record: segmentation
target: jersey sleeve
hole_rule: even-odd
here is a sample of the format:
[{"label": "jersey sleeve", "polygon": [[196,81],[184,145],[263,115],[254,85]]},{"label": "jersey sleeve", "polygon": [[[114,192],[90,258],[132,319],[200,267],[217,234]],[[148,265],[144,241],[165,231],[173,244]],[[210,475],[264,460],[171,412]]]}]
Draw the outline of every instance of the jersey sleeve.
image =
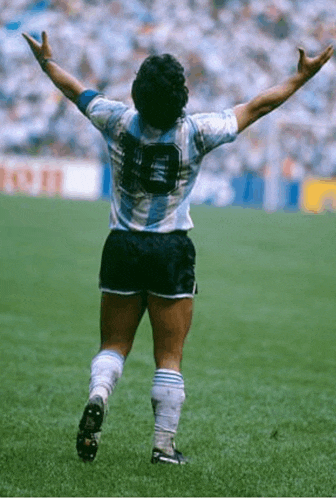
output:
[{"label": "jersey sleeve", "polygon": [[93,90],[85,90],[79,97],[77,103],[78,109],[89,118],[93,125],[101,131],[105,132],[112,129],[121,116],[127,111],[128,107],[121,102],[110,100],[103,95]]},{"label": "jersey sleeve", "polygon": [[238,123],[234,111],[230,109],[219,113],[205,113],[195,114],[191,116],[197,130],[197,140],[198,146],[202,154],[205,154],[209,152],[222,144],[234,141],[238,133]]}]

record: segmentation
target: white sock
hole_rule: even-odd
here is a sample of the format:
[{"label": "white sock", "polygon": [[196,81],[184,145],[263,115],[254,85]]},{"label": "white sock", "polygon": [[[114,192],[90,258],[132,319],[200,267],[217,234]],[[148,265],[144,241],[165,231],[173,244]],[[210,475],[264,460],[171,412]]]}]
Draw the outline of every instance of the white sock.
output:
[{"label": "white sock", "polygon": [[90,400],[93,396],[97,395],[101,396],[105,404],[107,403],[108,397],[112,392],[119,378],[121,377],[125,358],[117,352],[112,350],[101,350],[93,359],[91,365],[91,374],[89,390],[89,396]]},{"label": "white sock", "polygon": [[151,394],[151,399],[155,420],[153,447],[160,449],[166,453],[171,455],[174,453],[173,446],[174,437],[177,431],[182,406],[185,399],[184,385],[183,376],[179,373],[175,371],[166,369],[157,369],[154,376]]}]

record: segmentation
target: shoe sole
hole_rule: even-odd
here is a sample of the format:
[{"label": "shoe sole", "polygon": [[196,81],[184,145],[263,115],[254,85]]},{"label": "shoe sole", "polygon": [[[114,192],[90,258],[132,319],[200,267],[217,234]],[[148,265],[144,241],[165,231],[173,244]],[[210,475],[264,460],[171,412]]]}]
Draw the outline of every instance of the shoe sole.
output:
[{"label": "shoe sole", "polygon": [[86,406],[81,420],[79,426],[79,431],[77,435],[77,440],[76,447],[78,455],[84,462],[92,462],[95,458],[98,448],[98,446],[104,414],[103,408],[97,403],[91,402]]}]

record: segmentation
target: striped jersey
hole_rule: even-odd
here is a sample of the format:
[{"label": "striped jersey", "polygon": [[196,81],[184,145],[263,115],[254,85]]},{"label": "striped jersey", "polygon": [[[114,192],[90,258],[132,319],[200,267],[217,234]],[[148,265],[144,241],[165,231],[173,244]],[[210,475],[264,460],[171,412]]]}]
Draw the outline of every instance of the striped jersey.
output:
[{"label": "striped jersey", "polygon": [[111,191],[110,229],[156,232],[171,232],[177,230],[189,230],[194,226],[190,216],[190,196],[198,175],[203,157],[213,149],[236,138],[238,131],[237,119],[232,109],[216,113],[204,113],[185,115],[177,120],[170,130],[162,131],[144,123],[137,111],[121,102],[110,100],[93,90],[87,90],[80,95],[77,104],[79,108],[102,134],[107,144],[110,161],[112,182]]}]

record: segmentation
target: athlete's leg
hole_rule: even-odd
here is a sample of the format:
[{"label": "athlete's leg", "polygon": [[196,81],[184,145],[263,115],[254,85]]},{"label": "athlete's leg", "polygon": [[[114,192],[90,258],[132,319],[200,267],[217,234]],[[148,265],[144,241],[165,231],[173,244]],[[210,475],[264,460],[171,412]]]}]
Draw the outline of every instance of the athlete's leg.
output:
[{"label": "athlete's leg", "polygon": [[126,357],[129,353],[131,349],[136,331],[146,308],[146,297],[140,293],[128,296],[112,293],[103,292],[101,300],[101,316],[100,320],[101,336],[101,350],[106,349],[111,349]]},{"label": "athlete's leg", "polygon": [[185,397],[183,376],[180,372],[184,342],[191,324],[193,302],[191,298],[171,299],[148,295],[148,309],[153,331],[154,347],[154,354],[156,365],[156,371],[154,376],[151,397],[155,420],[153,447],[153,462],[160,461],[166,461],[170,463],[183,463],[183,458],[174,448],[174,438],[177,431],[181,410]]},{"label": "athlete's leg", "polygon": [[103,292],[101,300],[101,316],[100,320],[101,330],[101,347],[100,352],[93,358],[91,367],[90,398],[96,395],[101,396],[106,404],[108,397],[112,392],[118,379],[121,377],[123,368],[124,361],[132,347],[136,331],[146,308],[146,304],[145,297],[141,294],[137,294],[126,296],[118,294]]},{"label": "athlete's leg", "polygon": [[102,424],[106,410],[107,401],[122,373],[125,358],[131,349],[136,331],[146,307],[145,299],[140,294],[125,296],[103,292],[101,303],[101,350],[93,359],[91,365],[91,373],[89,401],[85,408],[79,427],[77,438],[77,453],[84,461],[92,461],[95,457],[98,447]]},{"label": "athlete's leg", "polygon": [[148,311],[153,331],[154,349],[154,356],[157,369],[168,369],[180,372],[182,358],[184,341],[189,331],[191,323],[193,306],[193,298],[170,299],[148,294]]}]

